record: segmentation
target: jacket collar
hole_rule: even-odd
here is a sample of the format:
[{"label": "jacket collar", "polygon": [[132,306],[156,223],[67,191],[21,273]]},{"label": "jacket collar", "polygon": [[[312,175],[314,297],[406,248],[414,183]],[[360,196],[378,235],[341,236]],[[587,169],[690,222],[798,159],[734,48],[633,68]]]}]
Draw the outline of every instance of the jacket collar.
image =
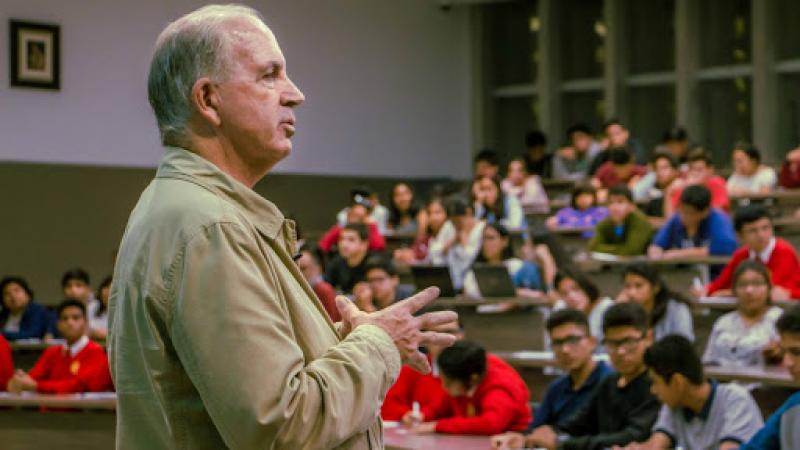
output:
[{"label": "jacket collar", "polygon": [[267,237],[274,240],[278,238],[284,223],[284,216],[276,206],[252,189],[244,185],[201,156],[182,148],[167,146],[157,171],[156,178],[169,178],[186,180],[206,189],[232,203],[245,212],[256,228]]}]

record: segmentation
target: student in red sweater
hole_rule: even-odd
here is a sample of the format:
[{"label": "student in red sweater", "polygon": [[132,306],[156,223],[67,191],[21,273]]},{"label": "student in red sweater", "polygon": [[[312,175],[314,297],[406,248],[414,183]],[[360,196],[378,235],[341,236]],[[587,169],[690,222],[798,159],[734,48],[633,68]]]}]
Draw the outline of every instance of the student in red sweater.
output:
[{"label": "student in red sweater", "polygon": [[[403,366],[397,380],[387,393],[381,409],[381,417],[386,421],[402,421],[405,425],[409,426],[425,417],[433,417],[433,408],[448,394],[442,386],[437,360],[444,347],[430,344],[427,348],[427,353],[432,370],[429,374],[423,375],[408,366]],[[464,334],[460,322],[456,321],[437,327],[436,331],[454,335],[458,341],[464,339]],[[414,412],[414,406],[415,401],[419,406],[419,412]]]},{"label": "student in red sweater", "polygon": [[[347,211],[347,223],[361,223],[366,225],[368,229],[368,233],[369,251],[378,252],[383,251],[386,245],[384,237],[382,236],[376,223],[370,216],[372,209],[372,204],[366,199],[355,199]],[[319,247],[323,252],[327,253],[331,252],[333,246],[337,244],[344,226],[337,223],[328,230],[318,242]]]},{"label": "student in red sweater", "polygon": [[796,253],[791,244],[780,238],[776,238],[768,210],[760,205],[749,205],[737,210],[734,219],[734,226],[741,240],[744,245],[734,252],[731,259],[717,278],[707,286],[705,292],[697,292],[696,295],[733,296],[731,289],[732,276],[737,266],[743,261],[749,259],[759,261],[766,265],[771,274],[773,287],[771,293],[772,300],[800,299],[800,262]]},{"label": "student in red sweater", "polygon": [[424,422],[414,426],[413,431],[417,433],[428,433],[432,432],[454,434],[490,435],[511,431],[524,431],[532,419],[529,403],[529,392],[523,380],[513,368],[496,356],[489,354],[478,344],[468,341],[458,341],[451,347],[444,349],[437,360],[441,375],[442,384],[449,395],[437,404],[430,417],[423,417]]},{"label": "student in red sweater", "polygon": [[106,353],[102,347],[87,337],[87,322],[85,305],[78,300],[66,300],[57,307],[58,331],[65,338],[66,344],[51,347],[46,350],[28,374],[18,369],[8,384],[8,391],[16,393],[23,391],[30,391],[59,394],[85,392],[108,391],[113,390]]},{"label": "student in red sweater", "polygon": [[730,211],[729,199],[725,180],[721,177],[716,175],[711,156],[703,149],[698,147],[689,152],[688,159],[688,171],[685,180],[671,184],[664,194],[664,198],[671,201],[665,201],[665,216],[670,216],[677,210],[683,190],[687,185],[703,185],[708,188],[711,193],[711,206],[722,210],[726,212]]},{"label": "student in red sweater", "polygon": [[14,373],[14,369],[10,346],[4,337],[0,334],[0,387],[4,388],[12,377]]}]

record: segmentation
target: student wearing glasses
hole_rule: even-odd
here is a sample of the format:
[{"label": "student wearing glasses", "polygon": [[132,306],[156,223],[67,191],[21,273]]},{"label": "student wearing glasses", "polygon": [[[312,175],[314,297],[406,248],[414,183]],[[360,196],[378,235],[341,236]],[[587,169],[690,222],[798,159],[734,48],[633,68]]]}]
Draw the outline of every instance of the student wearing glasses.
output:
[{"label": "student wearing glasses", "polygon": [[651,381],[644,363],[644,352],[652,344],[652,335],[648,327],[647,315],[640,305],[632,303],[615,304],[606,313],[603,320],[604,336],[603,343],[607,349],[612,365],[616,371],[601,381],[584,404],[570,418],[554,427],[547,425],[537,428],[527,439],[528,445],[550,449],[577,450],[601,449],[617,445],[625,445],[648,438],[661,406],[650,391]]},{"label": "student wearing glasses", "polygon": [[[780,408],[769,417],[764,426],[749,442],[742,446],[739,450],[784,450],[797,449],[800,442],[800,391],[790,397]],[[794,380],[800,383],[800,305],[795,305],[785,311],[776,324],[780,337],[780,346],[784,353],[783,365],[788,368]]]},{"label": "student wearing glasses", "polygon": [[542,426],[558,427],[567,421],[578,409],[584,405],[597,385],[613,371],[605,362],[595,362],[592,357],[598,341],[590,332],[589,322],[583,312],[573,309],[562,309],[553,313],[548,319],[546,324],[555,358],[556,365],[567,373],[551,383],[546,390],[542,401],[535,412],[533,421],[524,433],[510,432],[492,437],[492,449],[508,449],[535,446],[534,439],[527,439]]},{"label": "student wearing glasses", "polygon": [[399,277],[393,263],[385,257],[378,255],[372,255],[365,261],[365,280],[356,284],[353,290],[354,300],[359,309],[366,312],[372,312],[383,309],[396,302],[406,299],[414,294],[414,290],[411,286],[400,284]]},{"label": "student wearing glasses", "polygon": [[680,335],[670,335],[657,342],[645,352],[645,361],[649,368],[653,392],[663,404],[651,437],[646,442],[630,444],[623,450],[657,450],[670,448],[734,450],[751,438],[764,423],[759,407],[746,389],[735,383],[722,384],[705,378],[702,363],[691,341]]},{"label": "student wearing glasses", "polygon": [[764,367],[766,359],[773,359],[780,355],[777,344],[778,338],[775,324],[782,313],[781,309],[771,304],[770,297],[771,284],[768,269],[760,263],[753,261],[745,261],[737,266],[733,276],[733,291],[737,300],[736,310],[728,313],[717,319],[708,340],[703,359],[704,363],[750,367]]}]

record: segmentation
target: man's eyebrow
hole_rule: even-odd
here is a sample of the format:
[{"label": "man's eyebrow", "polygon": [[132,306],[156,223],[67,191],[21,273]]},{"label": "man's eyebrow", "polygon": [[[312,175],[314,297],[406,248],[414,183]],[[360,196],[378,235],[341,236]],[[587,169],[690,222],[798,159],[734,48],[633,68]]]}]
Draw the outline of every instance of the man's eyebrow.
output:
[{"label": "man's eyebrow", "polygon": [[283,64],[279,61],[270,61],[261,66],[261,71],[266,73],[280,70],[283,68]]}]

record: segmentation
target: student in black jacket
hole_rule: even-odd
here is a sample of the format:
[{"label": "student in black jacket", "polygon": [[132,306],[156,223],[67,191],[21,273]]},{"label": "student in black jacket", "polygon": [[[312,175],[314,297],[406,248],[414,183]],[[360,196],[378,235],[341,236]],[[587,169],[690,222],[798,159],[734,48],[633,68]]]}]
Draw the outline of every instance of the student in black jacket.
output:
[{"label": "student in black jacket", "polygon": [[650,391],[651,383],[644,361],[645,350],[652,344],[652,335],[648,327],[647,316],[641,306],[631,303],[621,303],[613,306],[605,313],[603,323],[604,338],[603,343],[608,351],[611,362],[617,373],[610,375],[600,382],[590,398],[573,416],[556,428],[547,426],[538,428],[531,437],[535,446],[551,449],[578,450],[598,450],[648,439],[661,406]]}]

